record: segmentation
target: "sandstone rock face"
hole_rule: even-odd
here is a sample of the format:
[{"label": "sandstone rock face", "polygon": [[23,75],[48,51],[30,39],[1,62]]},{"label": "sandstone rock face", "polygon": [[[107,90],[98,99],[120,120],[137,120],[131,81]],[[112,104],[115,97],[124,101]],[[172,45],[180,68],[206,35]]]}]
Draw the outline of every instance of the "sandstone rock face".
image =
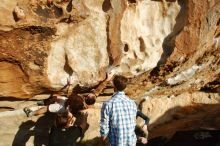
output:
[{"label": "sandstone rock face", "polygon": [[[173,135],[176,131],[180,131],[198,129],[219,129],[219,119],[217,115],[219,114],[218,110],[219,110],[219,93],[213,94],[214,93],[209,94],[209,93],[196,92],[192,94],[186,93],[176,96],[170,96],[172,97],[163,96],[159,98],[153,98],[149,97],[143,102],[142,107],[143,112],[150,117],[152,123],[149,128],[150,132],[150,136],[151,138],[159,136],[165,136],[169,137]],[[155,108],[159,106],[161,108]]]},{"label": "sandstone rock face", "polygon": [[121,62],[121,66],[126,66],[122,70],[122,72],[126,71],[136,75],[153,68],[157,66],[157,64],[160,59],[163,52],[162,44],[164,40],[172,31],[176,22],[175,19],[180,10],[180,7],[177,2],[168,4],[164,3],[149,1],[141,1],[136,4],[130,4],[125,11],[121,23],[121,39],[124,45],[123,56]]},{"label": "sandstone rock face", "polygon": [[[219,0],[188,0],[184,1],[178,0],[43,0],[16,0],[12,1],[0,0],[0,87],[0,106],[2,111],[13,110],[9,115],[17,114],[8,124],[15,128],[8,132],[8,136],[2,136],[5,129],[1,126],[0,133],[0,143],[4,140],[9,141],[5,144],[10,146],[21,122],[26,122],[26,117],[19,117],[22,113],[21,109],[26,106],[41,98],[48,98],[42,95],[61,90],[69,80],[74,87],[79,86],[83,88],[93,88],[106,78],[106,72],[112,68],[116,74],[121,74],[130,78],[126,93],[138,103],[141,110],[151,118],[150,127],[150,138],[162,135],[170,137],[175,131],[203,128],[217,129],[219,120],[218,115],[220,71],[220,4]],[[90,127],[85,136],[88,141],[84,143],[92,142],[96,145],[95,138],[99,136],[98,129],[101,104],[110,97],[99,97],[94,109],[89,109],[89,114]],[[8,112],[1,112],[0,116],[7,117]],[[1,125],[7,125],[7,121],[0,119]],[[29,139],[28,145],[33,145],[34,139]],[[42,138],[46,141],[48,137],[47,132]],[[43,131],[49,127],[37,127]],[[138,119],[138,125],[143,123]],[[34,122],[41,118],[37,117]],[[26,123],[30,125],[35,123]]]},{"label": "sandstone rock face", "polygon": [[[79,84],[82,86],[92,86],[96,85],[105,78],[106,69],[112,65],[118,65],[117,72],[122,74],[131,75],[137,75],[153,68],[156,67],[161,55],[163,52],[162,43],[166,36],[171,33],[176,22],[175,19],[180,10],[180,6],[177,2],[167,3],[168,2],[138,1],[134,4],[127,1],[97,1],[92,1],[21,1],[6,3],[4,1],[1,15],[7,11],[11,17],[7,22],[1,20],[1,45],[1,60],[9,62],[17,62],[20,66],[28,80],[24,84],[31,84],[30,89],[20,91],[20,96],[16,95],[17,98],[28,98],[36,94],[50,90],[58,90],[67,84],[68,77],[71,79],[73,85]],[[13,87],[8,86],[8,90]],[[2,96],[8,96],[6,93]],[[152,12],[153,8],[156,13]]]}]

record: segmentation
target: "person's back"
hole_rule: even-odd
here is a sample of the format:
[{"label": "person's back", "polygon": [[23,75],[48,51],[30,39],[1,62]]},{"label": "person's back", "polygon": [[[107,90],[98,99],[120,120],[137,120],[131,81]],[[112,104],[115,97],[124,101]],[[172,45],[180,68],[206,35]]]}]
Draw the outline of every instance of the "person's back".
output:
[{"label": "person's back", "polygon": [[49,146],[75,146],[76,144],[76,140],[80,137],[82,136],[82,131],[79,127],[75,126],[72,126],[68,128],[59,128],[53,127],[51,130],[51,131],[49,139]]},{"label": "person's back", "polygon": [[49,139],[49,146],[76,146],[76,140],[81,137],[82,137],[84,132],[88,129],[88,125],[87,120],[88,114],[86,113],[82,113],[81,118],[82,118],[80,123],[77,127],[77,125],[74,125],[74,123],[76,119],[69,111],[66,112],[60,115],[57,115],[56,121],[54,126],[51,129]]},{"label": "person's back", "polygon": [[[125,95],[123,91],[124,87],[120,92],[120,90],[114,94],[110,100],[103,104],[101,115],[100,132],[102,137],[104,137],[108,136],[110,145],[113,146],[134,146],[136,143],[136,136],[134,131],[136,123],[136,118],[137,108],[135,102]],[[115,87],[115,82],[114,85]]]}]

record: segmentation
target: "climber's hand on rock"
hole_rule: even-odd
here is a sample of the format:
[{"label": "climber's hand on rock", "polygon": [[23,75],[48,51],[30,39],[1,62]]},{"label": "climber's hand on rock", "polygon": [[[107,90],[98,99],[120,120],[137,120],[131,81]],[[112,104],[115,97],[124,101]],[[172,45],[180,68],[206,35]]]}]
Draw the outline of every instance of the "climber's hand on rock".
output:
[{"label": "climber's hand on rock", "polygon": [[105,80],[110,81],[112,79],[115,74],[113,71],[109,71],[107,74],[107,79]]},{"label": "climber's hand on rock", "polygon": [[147,131],[148,129],[146,124],[144,124],[142,128],[144,130],[142,131]]}]

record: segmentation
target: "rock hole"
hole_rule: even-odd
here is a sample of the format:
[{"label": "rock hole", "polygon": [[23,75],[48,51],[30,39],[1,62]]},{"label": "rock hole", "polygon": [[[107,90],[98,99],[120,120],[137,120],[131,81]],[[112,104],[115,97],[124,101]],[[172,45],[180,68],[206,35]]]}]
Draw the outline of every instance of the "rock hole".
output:
[{"label": "rock hole", "polygon": [[111,43],[109,31],[110,23],[109,25],[110,21],[110,17],[108,17],[106,24],[107,39],[107,49],[109,60],[109,65],[112,65],[114,61],[114,59],[112,55],[111,46],[110,48]]},{"label": "rock hole", "polygon": [[200,89],[200,91],[202,91],[208,93],[219,93],[219,89],[220,81],[218,77],[215,81],[210,82]]},{"label": "rock hole", "polygon": [[43,34],[45,36],[49,36],[54,35],[56,30],[52,28],[48,27],[36,26],[29,26],[27,27],[21,28],[21,30],[27,31],[31,33],[32,35],[37,34]]},{"label": "rock hole", "polygon": [[35,12],[36,14],[43,17],[49,18],[53,17],[51,15],[51,13],[50,9],[46,8],[42,8],[41,6],[38,6]]},{"label": "rock hole", "polygon": [[168,1],[167,6],[170,7],[171,5],[170,1],[169,3]]},{"label": "rock hole", "polygon": [[128,0],[129,3],[136,3],[136,0]]},{"label": "rock hole", "polygon": [[63,14],[63,12],[62,8],[59,8],[55,6],[52,7],[52,8],[54,12],[55,17],[61,17]]},{"label": "rock hole", "polygon": [[13,15],[13,19],[14,17],[15,22],[19,21],[19,19],[16,14],[14,10],[13,13],[12,12]]},{"label": "rock hole", "polygon": [[216,38],[220,37],[220,33],[219,33],[214,37]]},{"label": "rock hole", "polygon": [[148,53],[146,51],[145,53],[145,58],[149,58],[150,57]]},{"label": "rock hole", "polygon": [[102,5],[102,9],[105,13],[106,12],[111,8],[111,5],[110,0],[104,0],[103,4]]},{"label": "rock hole", "polygon": [[67,12],[71,12],[72,10],[73,5],[72,4],[72,0],[70,0],[70,1],[66,8]]},{"label": "rock hole", "polygon": [[73,74],[73,70],[72,69],[69,65],[69,63],[67,55],[65,55],[65,60],[64,71],[66,72],[71,76]]},{"label": "rock hole", "polygon": [[141,69],[140,68],[136,68],[136,71],[137,73],[141,71]]},{"label": "rock hole", "polygon": [[136,52],[134,50],[134,56],[136,60],[138,58]]},{"label": "rock hole", "polygon": [[125,52],[128,52],[129,48],[128,44],[125,44],[124,49]]},{"label": "rock hole", "polygon": [[209,23],[209,21],[207,17],[206,18],[206,22]]},{"label": "rock hole", "polygon": [[217,23],[217,26],[220,25],[220,18]]},{"label": "rock hole", "polygon": [[71,23],[72,22],[71,17],[67,17],[69,18],[64,18],[60,20],[60,22]]},{"label": "rock hole", "polygon": [[145,52],[146,48],[145,42],[144,41],[142,37],[137,38],[139,39],[140,45],[140,52]]}]

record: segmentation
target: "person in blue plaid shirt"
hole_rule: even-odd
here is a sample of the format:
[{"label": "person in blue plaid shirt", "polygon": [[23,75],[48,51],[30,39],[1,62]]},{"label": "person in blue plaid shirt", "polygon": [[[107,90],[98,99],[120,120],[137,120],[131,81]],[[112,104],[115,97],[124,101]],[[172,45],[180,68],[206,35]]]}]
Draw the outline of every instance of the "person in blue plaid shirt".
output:
[{"label": "person in blue plaid shirt", "polygon": [[114,90],[115,92],[110,100],[104,103],[101,110],[100,132],[103,142],[107,140],[105,139],[108,137],[110,145],[111,146],[135,146],[136,144],[137,139],[135,133],[136,118],[137,112],[137,107],[134,101],[130,99],[125,94],[123,91],[126,87],[126,84],[127,80],[125,77],[121,76],[116,76],[113,80]]}]

